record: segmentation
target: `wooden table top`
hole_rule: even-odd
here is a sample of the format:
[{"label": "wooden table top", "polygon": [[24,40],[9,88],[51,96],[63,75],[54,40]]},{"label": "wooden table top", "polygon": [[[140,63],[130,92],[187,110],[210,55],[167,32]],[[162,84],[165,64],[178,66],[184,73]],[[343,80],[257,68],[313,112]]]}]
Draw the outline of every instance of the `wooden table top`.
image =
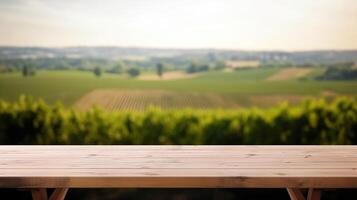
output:
[{"label": "wooden table top", "polygon": [[99,188],[144,188],[278,188],[292,187],[297,188],[357,188],[357,146],[141,146],[0,146],[0,187],[25,188],[37,188],[42,187],[51,188],[66,187]]}]

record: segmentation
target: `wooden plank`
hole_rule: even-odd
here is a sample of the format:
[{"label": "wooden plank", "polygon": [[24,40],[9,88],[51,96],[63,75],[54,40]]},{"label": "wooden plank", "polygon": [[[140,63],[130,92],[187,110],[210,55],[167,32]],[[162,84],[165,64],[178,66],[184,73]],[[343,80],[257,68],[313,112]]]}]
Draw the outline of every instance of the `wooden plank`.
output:
[{"label": "wooden plank", "polygon": [[279,163],[269,160],[270,161],[252,162],[231,162],[211,160],[209,161],[202,161],[198,160],[190,162],[182,160],[164,160],[160,161],[156,160],[139,160],[134,162],[126,161],[128,162],[105,160],[98,159],[97,161],[88,162],[79,160],[75,161],[67,160],[67,162],[50,163],[42,162],[36,162],[30,161],[25,164],[16,163],[9,165],[4,161],[0,162],[1,167],[0,169],[11,169],[15,170],[20,169],[65,169],[69,164],[72,169],[106,169],[119,168],[117,166],[125,166],[125,168],[136,169],[178,169],[176,168],[185,169],[283,169],[281,170],[290,169],[340,169],[341,171],[353,169],[357,164],[357,163],[347,163],[339,162],[335,163],[331,162],[312,162],[308,165],[296,161]]},{"label": "wooden plank", "polygon": [[[5,149],[0,147],[0,151],[10,156],[14,154],[17,155],[23,155],[25,156],[29,154],[48,155],[65,155],[68,153],[72,153],[75,155],[83,155],[83,153],[92,154],[100,153],[106,155],[121,155],[125,154],[129,155],[134,156],[138,155],[140,157],[148,155],[159,155],[166,156],[164,155],[188,156],[192,155],[193,156],[197,155],[200,156],[210,156],[209,154],[224,156],[232,156],[237,155],[246,154],[254,156],[254,154],[262,155],[266,155],[283,156],[286,154],[291,154],[303,156],[310,154],[315,155],[324,155],[328,157],[336,155],[344,156],[348,156],[355,155],[357,152],[355,149],[348,148],[344,149],[339,148],[323,149],[319,149],[313,148],[310,150],[302,149],[295,149],[287,148],[277,149],[268,147],[265,149],[251,149],[251,147],[246,149],[238,148],[235,150],[231,149],[227,149],[219,145],[219,151],[210,148],[208,149],[204,148],[200,149],[184,150],[175,150],[163,148],[163,150],[143,148],[136,149],[135,147],[131,147],[131,150],[127,148],[123,148],[114,147],[111,149],[100,147],[91,147],[90,149],[76,148],[72,147],[68,148],[64,148],[54,147],[54,149],[44,148],[39,147],[39,149],[32,147],[20,146],[19,149]],[[20,150],[26,148],[28,152]],[[226,154],[220,154],[222,150]]]},{"label": "wooden plank", "polygon": [[288,177],[297,178],[348,178],[354,179],[357,178],[357,170],[353,169],[307,169],[301,169],[297,168],[293,169],[258,168],[244,168],[240,169],[230,168],[208,168],[204,169],[194,168],[141,168],[143,169],[131,168],[68,168],[46,169],[38,168],[40,169],[29,169],[24,168],[20,169],[0,169],[0,178],[9,177],[68,177],[66,176],[75,177],[150,177],[271,177],[284,178]]},{"label": "wooden plank", "polygon": [[357,187],[357,146],[351,146],[0,146],[0,187],[94,187],[133,187],[280,187],[286,187],[299,188],[303,187],[324,188]]},{"label": "wooden plank", "polygon": [[59,187],[82,188],[282,188],[286,187],[297,188],[308,188],[312,187],[319,188],[357,188],[357,183],[355,178],[311,178],[289,177],[284,178],[276,177],[218,177],[220,176],[212,177],[130,177],[110,177],[106,176],[90,177],[76,177],[74,176],[69,178],[59,177],[34,177],[12,178],[1,178],[0,187],[5,188],[32,188],[43,187],[54,188]]}]

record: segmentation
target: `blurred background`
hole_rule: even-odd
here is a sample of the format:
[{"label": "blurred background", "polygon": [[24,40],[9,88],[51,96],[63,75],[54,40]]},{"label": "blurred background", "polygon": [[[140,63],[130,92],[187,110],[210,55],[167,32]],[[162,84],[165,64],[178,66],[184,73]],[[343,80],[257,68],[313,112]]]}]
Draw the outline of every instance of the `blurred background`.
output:
[{"label": "blurred background", "polygon": [[[0,144],[177,144],[215,144],[228,145],[251,144],[357,144],[357,2],[353,0],[265,0],[195,0],[108,0],[104,2],[89,0],[0,0]],[[69,192],[68,199],[172,199],[176,200],[197,199],[288,199],[287,191],[278,189],[242,189],[208,190],[178,189],[160,190],[154,189],[94,190],[74,189]],[[344,190],[330,190],[323,193],[322,199],[349,199],[357,194],[356,189]],[[1,188],[0,193],[3,197],[16,193],[19,199],[28,199],[31,195]]]}]

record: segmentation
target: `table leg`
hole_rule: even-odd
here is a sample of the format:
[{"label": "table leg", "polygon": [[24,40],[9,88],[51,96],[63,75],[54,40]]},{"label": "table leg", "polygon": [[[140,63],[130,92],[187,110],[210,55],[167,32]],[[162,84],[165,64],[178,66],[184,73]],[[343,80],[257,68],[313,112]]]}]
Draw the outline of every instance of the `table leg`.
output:
[{"label": "table leg", "polygon": [[287,188],[288,193],[291,199],[292,200],[320,200],[321,194],[320,190],[315,189],[313,188],[309,188],[308,193],[306,198],[301,190],[302,189],[296,188]]},{"label": "table leg", "polygon": [[35,200],[47,200],[47,192],[45,188],[41,188],[39,189],[31,189],[32,199]]},{"label": "table leg", "polygon": [[58,189],[54,189],[56,190],[54,191],[49,199],[50,200],[64,200],[69,188],[56,188]]},{"label": "table leg", "polygon": [[32,197],[33,200],[64,200],[69,188],[56,188],[53,192],[49,198],[48,199],[46,188],[40,188],[38,189],[31,189]]},{"label": "table leg", "polygon": [[315,190],[317,189],[310,188],[308,192],[307,200],[320,200],[321,196],[321,191],[319,190]]}]

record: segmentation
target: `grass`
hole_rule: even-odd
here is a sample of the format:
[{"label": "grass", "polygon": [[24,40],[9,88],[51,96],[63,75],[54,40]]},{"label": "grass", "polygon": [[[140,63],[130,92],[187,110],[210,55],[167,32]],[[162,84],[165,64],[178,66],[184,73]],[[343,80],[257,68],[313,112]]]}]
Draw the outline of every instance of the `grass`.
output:
[{"label": "grass", "polygon": [[99,78],[95,77],[91,72],[71,71],[40,71],[33,77],[22,77],[20,73],[0,74],[0,99],[11,100],[17,99],[19,95],[24,94],[42,98],[49,103],[53,103],[59,101],[66,105],[73,105],[79,98],[96,89],[138,89],[142,90],[151,89],[167,90],[181,92],[193,92],[216,93],[230,97],[238,101],[244,105],[250,105],[249,100],[250,96],[259,95],[304,95],[315,96],[319,95],[324,91],[330,91],[340,94],[353,95],[357,95],[357,81],[315,81],[310,79],[306,80],[272,81],[265,81],[265,79],[278,71],[280,69],[270,68],[260,69],[240,70],[228,73],[212,71],[198,77],[190,79],[163,81],[148,81],[124,78],[117,75],[109,74],[105,74]]}]

